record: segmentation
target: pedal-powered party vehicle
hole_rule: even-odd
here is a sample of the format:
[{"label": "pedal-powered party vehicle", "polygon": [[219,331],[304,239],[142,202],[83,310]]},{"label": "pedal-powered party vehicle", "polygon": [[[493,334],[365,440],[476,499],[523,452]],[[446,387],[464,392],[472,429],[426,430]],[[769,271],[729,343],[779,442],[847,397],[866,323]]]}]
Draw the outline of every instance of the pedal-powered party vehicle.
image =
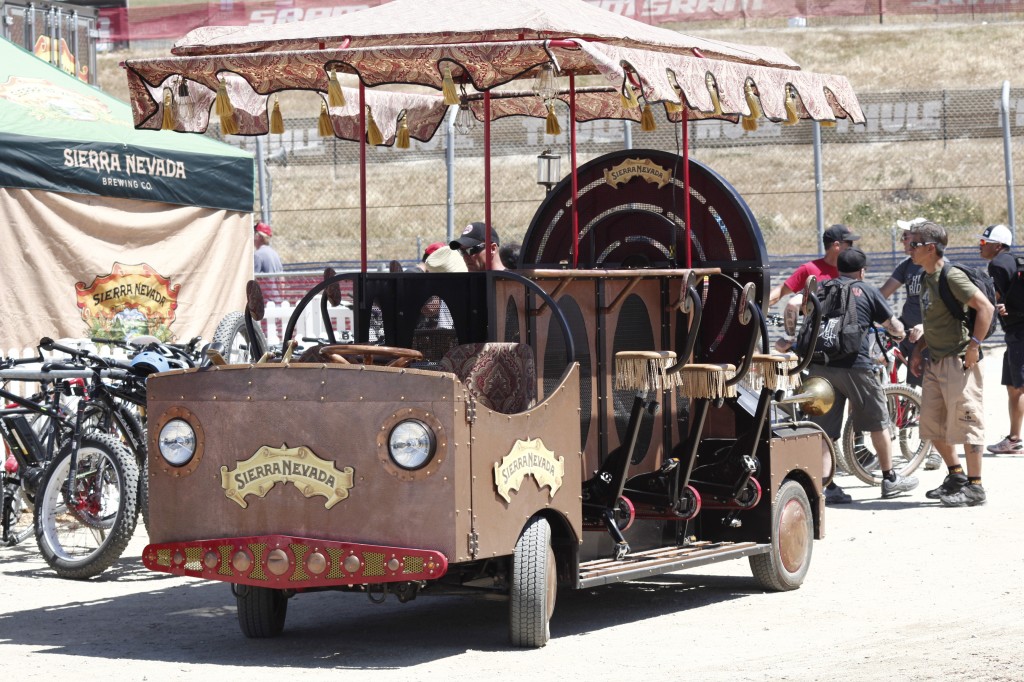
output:
[{"label": "pedal-powered party vehicle", "polygon": [[[520,270],[435,274],[366,272],[366,210],[361,272],[326,275],[297,306],[280,349],[251,348],[252,361],[149,377],[151,542],[142,559],[153,570],[232,583],[243,633],[262,638],[281,633],[290,596],[327,589],[367,592],[373,599],[468,592],[509,598],[511,642],[525,647],[545,645],[558,589],[580,589],[746,557],[760,586],[772,590],[795,589],[808,572],[814,539],[824,536],[822,487],[830,445],[820,430],[797,417],[792,402],[820,408],[827,390],[799,385],[800,359],[769,354],[762,312],[769,280],[766,246],[746,203],[721,176],[686,156],[687,121],[711,117],[735,121],[864,118],[846,79],[803,72],[781,52],[700,40],[626,20],[576,0],[505,2],[397,0],[335,20],[272,27],[199,29],[178,43],[175,57],[127,62],[137,126],[203,131],[215,100],[224,128],[255,135],[270,131],[269,97],[279,90],[310,89],[325,93],[325,113],[335,134],[366,144],[432,136],[451,102],[469,109],[484,125],[487,147],[492,121],[511,114],[554,118],[554,100],[564,102],[573,150],[576,122],[614,117],[653,124],[653,108],[682,129],[683,153],[630,149],[576,165],[539,207],[524,239]],[[296,344],[295,324],[312,300],[337,303],[341,281],[352,282],[355,343]],[[378,92],[373,86],[407,82],[441,90],[444,96]],[[360,80],[342,105],[335,73],[357,74]],[[423,312],[444,303],[451,322],[423,324]],[[259,289],[251,285],[247,325],[261,316]],[[485,155],[486,224],[490,240],[490,164]],[[520,92],[501,87],[518,78],[543,85]],[[576,87],[579,76],[610,83]]]}]

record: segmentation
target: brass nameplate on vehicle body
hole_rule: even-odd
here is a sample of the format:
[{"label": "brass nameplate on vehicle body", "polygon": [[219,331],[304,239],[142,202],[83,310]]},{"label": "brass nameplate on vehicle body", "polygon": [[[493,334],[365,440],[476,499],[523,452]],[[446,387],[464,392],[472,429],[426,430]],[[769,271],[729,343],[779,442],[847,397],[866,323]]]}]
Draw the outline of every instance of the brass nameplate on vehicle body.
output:
[{"label": "brass nameplate on vehicle body", "polygon": [[227,497],[245,508],[249,505],[244,498],[251,493],[263,498],[277,482],[292,483],[306,498],[322,494],[327,500],[324,506],[329,509],[339,502],[347,498],[353,485],[354,468],[346,467],[340,472],[332,462],[321,459],[309,447],[285,448],[272,448],[264,445],[251,458],[239,462],[234,470],[229,470],[225,465],[221,467],[222,486]]},{"label": "brass nameplate on vehicle body", "polygon": [[614,188],[631,180],[638,177],[657,185],[659,189],[671,181],[672,175],[669,170],[655,164],[648,159],[628,159],[620,164],[604,171],[604,178],[607,184]]},{"label": "brass nameplate on vehicle body", "polygon": [[511,502],[511,491],[518,491],[526,475],[532,475],[540,488],[549,486],[549,495],[552,499],[557,491],[561,487],[564,474],[564,457],[555,457],[555,453],[544,446],[540,438],[528,441],[517,440],[509,453],[499,462],[494,464],[494,475],[498,493],[508,502]]}]

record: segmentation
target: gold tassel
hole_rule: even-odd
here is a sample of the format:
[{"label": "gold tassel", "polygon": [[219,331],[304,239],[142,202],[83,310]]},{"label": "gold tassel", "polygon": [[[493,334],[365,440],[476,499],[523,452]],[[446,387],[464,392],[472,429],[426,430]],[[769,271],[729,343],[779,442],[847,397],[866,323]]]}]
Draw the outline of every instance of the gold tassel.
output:
[{"label": "gold tassel", "polygon": [[547,103],[546,132],[548,135],[557,136],[561,134],[560,124],[554,110],[553,103]]},{"label": "gold tassel", "polygon": [[367,106],[367,143],[372,146],[382,145],[383,141],[383,136],[374,119],[371,108]]},{"label": "gold tassel", "polygon": [[793,90],[787,87],[787,93],[785,103],[785,107],[787,116],[784,125],[795,125],[799,120],[796,104],[796,96]]},{"label": "gold tassel", "polygon": [[706,82],[713,104],[713,115],[717,116],[721,116],[723,113],[721,106],[719,95],[715,81],[711,74],[706,74]]},{"label": "gold tassel", "polygon": [[834,128],[838,122],[835,120],[823,120],[819,122],[821,127],[826,128]]},{"label": "gold tassel", "polygon": [[748,81],[745,86],[745,96],[747,105],[750,113],[742,118],[741,123],[742,127],[745,131],[752,132],[758,130],[758,120],[763,113],[758,101],[754,93],[752,84]]},{"label": "gold tassel", "polygon": [[675,114],[682,113],[683,108],[681,104],[665,100],[664,105],[667,113],[671,114]]},{"label": "gold tassel", "polygon": [[460,104],[460,99],[453,80],[450,66],[446,64],[442,84],[443,100],[445,105],[456,105]]},{"label": "gold tassel", "polygon": [[650,132],[656,130],[656,124],[651,106],[647,103],[645,103],[641,114],[641,131]]},{"label": "gold tassel", "polygon": [[277,95],[275,98],[270,119],[269,128],[269,132],[273,134],[283,134],[285,130],[279,103]]},{"label": "gold tassel", "polygon": [[232,118],[235,112],[234,108],[229,98],[225,81],[219,81],[215,104],[215,111],[216,115],[222,118],[231,116]]},{"label": "gold tassel", "polygon": [[320,137],[332,137],[335,133],[333,125],[328,110],[327,104],[323,102],[321,104],[321,111],[318,120],[318,132]]},{"label": "gold tassel", "polygon": [[234,112],[230,115],[220,117],[220,126],[222,135],[237,135],[239,131],[239,127]]},{"label": "gold tassel", "polygon": [[620,98],[621,104],[624,109],[633,109],[639,107],[639,101],[637,95],[630,84],[624,81],[622,89],[620,93]]},{"label": "gold tassel", "polygon": [[173,130],[177,127],[174,115],[173,96],[170,88],[164,88],[163,105],[163,113],[162,117],[161,130]]},{"label": "gold tassel", "polygon": [[336,68],[332,66],[328,87],[328,105],[331,107],[343,107],[345,104],[345,98],[336,72]]},{"label": "gold tassel", "polygon": [[407,114],[403,112],[400,119],[395,145],[397,148],[404,149],[408,149],[410,146],[410,136],[407,121]]}]

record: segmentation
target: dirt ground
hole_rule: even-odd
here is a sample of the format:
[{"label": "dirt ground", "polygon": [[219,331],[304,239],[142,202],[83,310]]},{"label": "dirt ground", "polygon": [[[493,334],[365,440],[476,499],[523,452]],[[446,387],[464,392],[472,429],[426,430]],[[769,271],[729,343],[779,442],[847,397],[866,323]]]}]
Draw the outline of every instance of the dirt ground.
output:
[{"label": "dirt ground", "polygon": [[[0,551],[0,664],[19,680],[52,680],[57,673],[76,679],[175,680],[219,679],[276,680],[309,674],[364,679],[422,680],[515,677],[526,679],[873,680],[1022,680],[1024,552],[1020,543],[1024,503],[1024,456],[987,456],[984,465],[987,506],[949,510],[925,498],[924,491],[939,484],[944,472],[919,472],[922,486],[909,496],[882,501],[877,490],[846,476],[839,479],[856,500],[852,505],[827,509],[827,538],[815,544],[812,565],[802,589],[787,593],[764,593],[756,587],[743,560],[642,581],[561,594],[551,626],[552,642],[542,650],[515,650],[507,644],[507,604],[461,598],[421,598],[404,606],[391,598],[383,605],[371,604],[364,595],[302,594],[291,601],[285,633],[275,640],[246,640],[238,630],[233,597],[226,585],[149,573],[138,559],[146,540],[141,528],[124,558],[103,576],[84,583],[53,578],[32,543]],[[1007,433],[1006,392],[999,384],[1000,349],[986,360],[987,439],[993,443]]]}]

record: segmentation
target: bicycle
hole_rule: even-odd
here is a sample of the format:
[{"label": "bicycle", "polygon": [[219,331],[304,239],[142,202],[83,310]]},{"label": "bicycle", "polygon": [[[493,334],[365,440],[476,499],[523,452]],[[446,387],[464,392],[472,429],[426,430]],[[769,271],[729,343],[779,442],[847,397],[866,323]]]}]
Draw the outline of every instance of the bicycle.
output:
[{"label": "bicycle", "polygon": [[[872,328],[881,349],[883,361],[878,370],[883,383],[883,389],[888,407],[890,439],[893,443],[892,451],[893,467],[898,473],[905,476],[913,473],[924,460],[931,447],[930,441],[920,439],[919,426],[921,414],[921,389],[899,382],[899,366],[908,364],[897,343],[883,330]],[[845,470],[867,484],[878,485],[882,482],[882,473],[876,453],[872,450],[870,433],[854,430],[851,419],[847,419],[843,430],[841,451]]]}]

